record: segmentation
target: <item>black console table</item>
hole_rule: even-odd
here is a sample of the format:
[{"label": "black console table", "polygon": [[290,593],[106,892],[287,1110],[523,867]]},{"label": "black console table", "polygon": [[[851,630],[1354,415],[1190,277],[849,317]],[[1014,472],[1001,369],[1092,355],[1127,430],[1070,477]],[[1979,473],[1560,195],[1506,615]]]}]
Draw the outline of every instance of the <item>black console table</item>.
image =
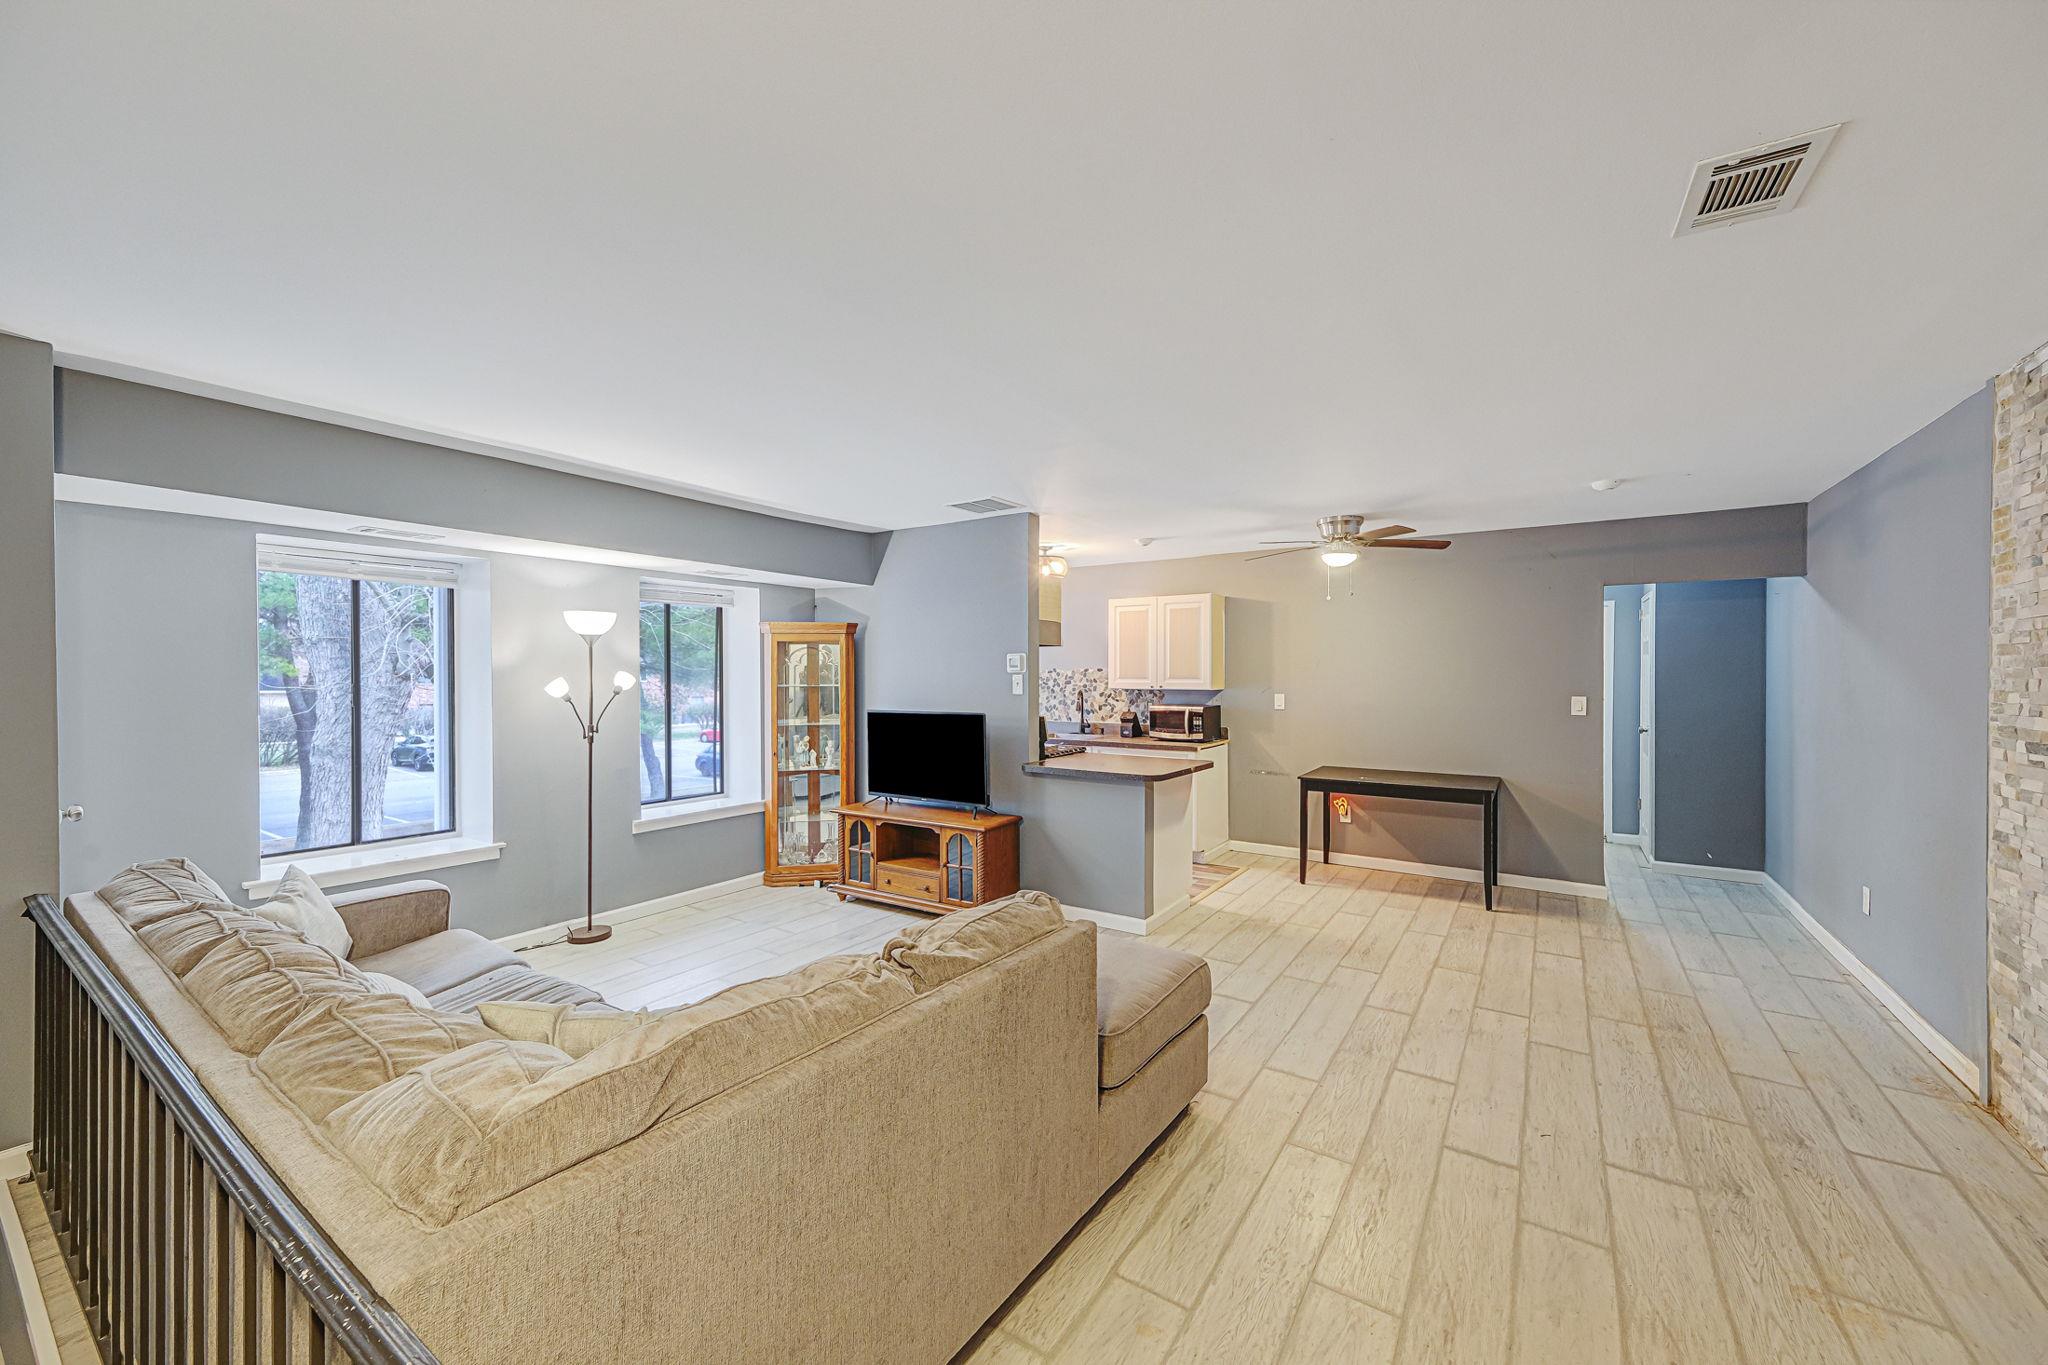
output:
[{"label": "black console table", "polygon": [[1300,775],[1299,879],[1305,884],[1309,844],[1309,797],[1319,793],[1323,802],[1322,829],[1323,863],[1331,862],[1331,821],[1328,798],[1332,794],[1386,797],[1481,806],[1483,815],[1483,880],[1486,909],[1492,910],[1498,877],[1498,813],[1502,779],[1496,776],[1325,766]]}]

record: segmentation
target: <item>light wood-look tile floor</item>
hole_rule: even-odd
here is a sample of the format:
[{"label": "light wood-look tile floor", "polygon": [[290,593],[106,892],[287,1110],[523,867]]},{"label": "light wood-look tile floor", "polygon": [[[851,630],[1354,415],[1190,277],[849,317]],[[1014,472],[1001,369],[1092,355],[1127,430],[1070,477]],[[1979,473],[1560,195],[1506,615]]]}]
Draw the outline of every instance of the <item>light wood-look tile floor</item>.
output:
[{"label": "light wood-look tile floor", "polygon": [[[1638,1362],[2048,1361],[2048,1176],[1928,1053],[1756,886],[1653,874],[1632,848],[1610,849],[1610,902],[1507,889],[1490,915],[1467,884],[1319,865],[1303,887],[1286,860],[1232,855],[1246,870],[1149,936],[1207,957],[1214,973],[1210,1083],[1188,1112],[998,1314],[962,1359],[973,1362],[1317,1361]],[[817,889],[754,889],[715,896],[622,925],[605,945],[533,949],[534,965],[586,982],[623,1007],[678,1004],[833,953],[873,950],[915,916],[839,900]]]}]

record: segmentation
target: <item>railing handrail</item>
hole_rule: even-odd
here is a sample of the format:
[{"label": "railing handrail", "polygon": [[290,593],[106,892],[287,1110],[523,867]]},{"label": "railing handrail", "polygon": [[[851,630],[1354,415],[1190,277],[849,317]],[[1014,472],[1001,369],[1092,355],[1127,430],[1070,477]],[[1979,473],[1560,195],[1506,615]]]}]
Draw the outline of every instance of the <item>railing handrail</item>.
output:
[{"label": "railing handrail", "polygon": [[24,917],[31,919],[100,1013],[242,1216],[349,1357],[360,1365],[437,1365],[437,1357],[334,1244],[231,1121],[161,1030],[59,909],[51,895],[37,894],[26,897]]}]

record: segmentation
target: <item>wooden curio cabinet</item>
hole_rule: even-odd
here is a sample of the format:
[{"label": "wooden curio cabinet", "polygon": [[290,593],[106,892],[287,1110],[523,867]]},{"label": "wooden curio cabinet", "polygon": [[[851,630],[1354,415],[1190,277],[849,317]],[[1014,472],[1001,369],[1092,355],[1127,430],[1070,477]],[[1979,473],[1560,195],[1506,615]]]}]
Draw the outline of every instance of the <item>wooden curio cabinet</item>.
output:
[{"label": "wooden curio cabinet", "polygon": [[[854,623],[764,623],[767,734],[766,859],[764,883],[789,885],[837,879],[841,871],[841,824],[838,810],[854,786]],[[871,850],[872,830],[865,835]]]}]

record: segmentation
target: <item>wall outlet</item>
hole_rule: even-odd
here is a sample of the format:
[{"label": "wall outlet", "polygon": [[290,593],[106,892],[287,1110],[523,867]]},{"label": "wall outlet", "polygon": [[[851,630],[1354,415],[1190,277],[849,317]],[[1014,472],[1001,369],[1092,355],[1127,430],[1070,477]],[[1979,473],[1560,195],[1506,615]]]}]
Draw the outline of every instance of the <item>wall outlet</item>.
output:
[{"label": "wall outlet", "polygon": [[1871,894],[1868,886],[1863,886],[1861,890],[1861,912],[1866,916],[1871,915]]},{"label": "wall outlet", "polygon": [[1588,697],[1581,695],[1575,695],[1570,698],[1570,716],[1581,717],[1588,715]]},{"label": "wall outlet", "polygon": [[1024,679],[1021,674],[1013,674],[1010,679],[1011,685],[1011,691],[1013,695],[1022,695],[1024,691]]},{"label": "wall outlet", "polygon": [[1284,693],[1276,692],[1273,695],[1273,709],[1277,711],[1282,711],[1286,709]]}]

